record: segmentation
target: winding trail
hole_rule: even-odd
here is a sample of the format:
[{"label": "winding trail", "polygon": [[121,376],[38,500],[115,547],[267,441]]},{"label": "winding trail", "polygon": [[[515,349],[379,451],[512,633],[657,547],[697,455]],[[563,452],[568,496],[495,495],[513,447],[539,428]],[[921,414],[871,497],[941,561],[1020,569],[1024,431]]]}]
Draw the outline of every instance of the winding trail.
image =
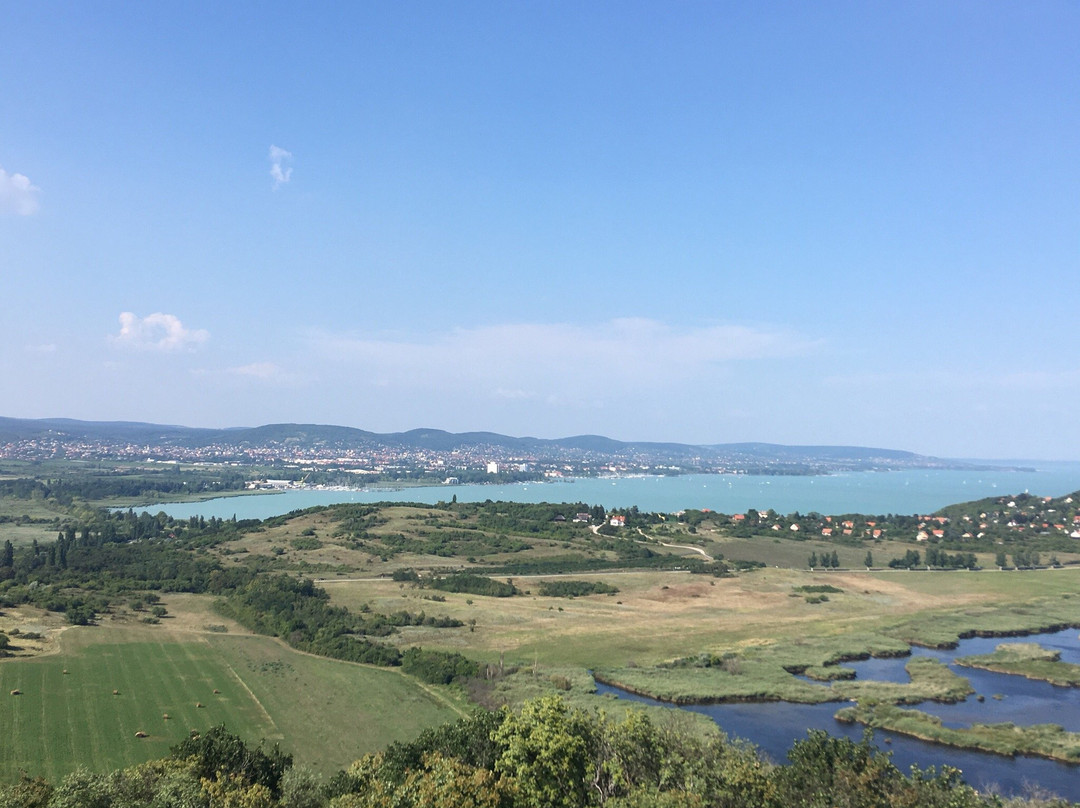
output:
[{"label": "winding trail", "polygon": [[664,547],[671,548],[689,550],[699,554],[704,557],[707,561],[711,562],[716,560],[701,548],[690,545],[684,545],[672,544],[660,541],[644,533],[642,529],[638,527],[637,531],[646,540],[655,542]]}]

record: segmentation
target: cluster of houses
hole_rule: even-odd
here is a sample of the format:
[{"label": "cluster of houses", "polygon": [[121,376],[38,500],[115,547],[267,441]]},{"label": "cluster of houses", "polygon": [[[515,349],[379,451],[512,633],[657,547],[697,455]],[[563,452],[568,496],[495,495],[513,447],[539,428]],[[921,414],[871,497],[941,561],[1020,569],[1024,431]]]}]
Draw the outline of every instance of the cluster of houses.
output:
[{"label": "cluster of houses", "polygon": [[714,518],[720,525],[729,524],[734,528],[744,525],[751,528],[817,535],[827,539],[845,538],[866,539],[906,538],[921,542],[979,540],[988,537],[1001,540],[1012,534],[1031,535],[1061,535],[1080,540],[1080,509],[1071,496],[1057,499],[1024,495],[1013,498],[1005,497],[998,501],[999,508],[986,508],[966,514],[881,517],[840,517],[796,514],[785,517],[772,511],[762,512],[753,510],[728,516],[717,514]]},{"label": "cluster of houses", "polygon": [[[704,517],[721,527],[761,529],[835,539],[850,538],[860,540],[904,539],[930,543],[981,540],[989,536],[1000,544],[1011,533],[1030,535],[1063,535],[1080,540],[1080,502],[1074,503],[1073,497],[1041,498],[1024,495],[1013,498],[1001,498],[999,511],[991,508],[961,515],[950,509],[951,516],[941,515],[890,516],[882,517],[799,515],[782,516],[773,511],[751,511],[729,515],[714,513],[708,509],[676,512],[675,517],[695,524]],[[627,525],[626,515],[611,513],[600,521],[618,529]],[[591,525],[595,520],[589,512],[575,514],[572,522]]]}]

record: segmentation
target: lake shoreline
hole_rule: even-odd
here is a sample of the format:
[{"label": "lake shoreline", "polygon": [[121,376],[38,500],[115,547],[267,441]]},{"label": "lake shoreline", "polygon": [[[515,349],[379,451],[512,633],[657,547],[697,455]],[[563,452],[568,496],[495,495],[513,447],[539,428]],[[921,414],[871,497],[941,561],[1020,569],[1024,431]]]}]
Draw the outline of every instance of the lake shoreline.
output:
[{"label": "lake shoreline", "polygon": [[[1068,733],[1059,725],[1036,725],[1022,728],[1012,724],[978,724],[966,729],[945,728],[936,717],[917,710],[886,710],[883,717],[878,714],[883,705],[873,705],[867,708],[858,706],[845,708],[837,712],[834,717],[839,723],[859,724],[872,730],[888,732],[916,739],[927,743],[1012,758],[1019,756],[1049,760],[1073,766],[1080,765],[1080,755],[1075,752],[1080,747],[1080,733]],[[1017,735],[1024,737],[1037,734],[1041,731],[1052,734],[1057,747],[1053,749],[1041,749],[1016,744]],[[922,731],[900,724],[905,720],[919,721],[931,731]],[[995,746],[985,736],[989,733],[991,739],[1000,737],[1000,743]],[[1073,749],[1074,753],[1071,757],[1057,749],[1062,748]]]},{"label": "lake shoreline", "polygon": [[313,507],[347,503],[414,502],[431,505],[456,499],[460,502],[509,501],[525,503],[585,503],[611,510],[635,507],[646,512],[669,513],[697,509],[730,514],[771,510],[781,513],[929,514],[947,506],[991,496],[1018,495],[1028,489],[1044,496],[1063,496],[1080,490],[1080,463],[1069,463],[1033,472],[904,471],[839,473],[822,476],[770,476],[735,474],[691,474],[676,476],[583,477],[507,484],[494,482],[471,484],[335,490],[307,488],[249,496],[211,499],[192,503],[158,502],[151,508],[177,518],[202,517],[263,519]]}]

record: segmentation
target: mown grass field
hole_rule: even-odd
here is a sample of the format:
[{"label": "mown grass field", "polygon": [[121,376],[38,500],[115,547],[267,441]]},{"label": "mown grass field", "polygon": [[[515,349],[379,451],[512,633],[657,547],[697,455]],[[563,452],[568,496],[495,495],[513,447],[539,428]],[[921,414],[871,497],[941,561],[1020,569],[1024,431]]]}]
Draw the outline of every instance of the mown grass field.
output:
[{"label": "mown grass field", "polygon": [[[424,728],[457,718],[462,708],[457,702],[392,670],[378,669],[300,654],[267,637],[173,629],[168,626],[101,626],[66,630],[53,644],[59,648],[39,657],[0,661],[0,779],[11,782],[21,770],[55,779],[78,766],[104,771],[164,756],[193,729],[201,731],[221,723],[248,740],[278,742],[300,762],[329,773],[346,766],[365,752],[374,751],[393,741],[413,738]],[[146,739],[135,738],[137,731],[149,733]]]},{"label": "mown grass field", "polygon": [[[28,660],[9,661],[0,666],[0,686],[4,695],[0,716],[5,732],[0,735],[0,758],[4,779],[11,779],[20,770],[55,778],[79,764],[100,771],[164,756],[172,745],[185,738],[191,729],[202,730],[223,722],[246,737],[261,738],[276,735],[274,722],[246,692],[242,683],[208,644],[137,637],[126,631],[98,629],[103,636],[83,639],[94,630],[67,633],[72,636],[61,653]],[[135,738],[137,731],[147,732],[149,738]],[[18,696],[6,695],[15,688],[23,692]]]}]

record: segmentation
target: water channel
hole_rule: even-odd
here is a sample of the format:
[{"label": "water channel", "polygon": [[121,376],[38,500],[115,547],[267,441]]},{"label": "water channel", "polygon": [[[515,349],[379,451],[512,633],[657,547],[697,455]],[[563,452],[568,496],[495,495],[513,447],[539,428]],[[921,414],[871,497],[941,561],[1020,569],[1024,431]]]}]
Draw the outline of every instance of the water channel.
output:
[{"label": "water channel", "polygon": [[[912,656],[927,655],[948,664],[953,671],[969,679],[976,692],[986,698],[982,703],[973,696],[957,704],[922,703],[916,708],[940,717],[947,727],[966,727],[974,723],[1059,724],[1069,731],[1080,732],[1080,688],[1064,688],[1020,677],[952,665],[955,658],[992,652],[1002,642],[1034,642],[1061,653],[1061,661],[1080,664],[1080,636],[1075,628],[1062,631],[1017,638],[976,638],[961,641],[958,648],[946,650],[912,648]],[[1080,767],[1034,757],[1008,757],[938,745],[880,730],[875,736],[876,745],[892,754],[893,761],[903,772],[913,765],[921,767],[949,765],[961,769],[967,782],[981,790],[995,790],[1007,795],[1023,793],[1027,786],[1034,785],[1080,803]],[[752,741],[768,759],[785,763],[787,750],[810,729],[824,729],[832,734],[860,740],[864,727],[839,723],[833,717],[843,703],[807,705],[778,702],[674,706],[597,683],[598,692],[618,698],[707,714],[730,736]],[[907,682],[906,657],[845,663],[861,679]]]}]

